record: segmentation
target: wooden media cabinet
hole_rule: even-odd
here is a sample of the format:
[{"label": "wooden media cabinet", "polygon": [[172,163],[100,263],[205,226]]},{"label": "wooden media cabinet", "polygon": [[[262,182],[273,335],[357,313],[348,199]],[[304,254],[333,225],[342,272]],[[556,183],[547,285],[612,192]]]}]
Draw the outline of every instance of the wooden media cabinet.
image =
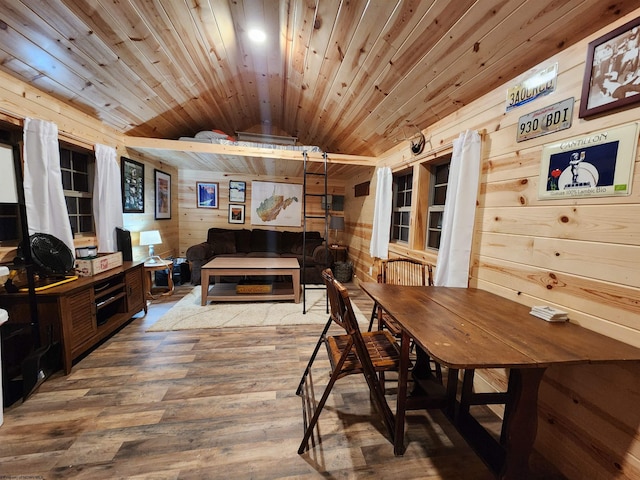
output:
[{"label": "wooden media cabinet", "polygon": [[[60,342],[63,369],[66,375],[71,372],[73,360],[85,353],[119,329],[141,310],[147,311],[144,287],[144,271],[142,262],[124,262],[122,266],[88,277],[80,277],[76,280],[36,292],[41,345],[45,345],[50,342]],[[0,306],[9,312],[9,323],[15,328],[22,324],[26,327],[30,325],[29,293],[19,292],[17,293],[1,293],[0,298]]]}]

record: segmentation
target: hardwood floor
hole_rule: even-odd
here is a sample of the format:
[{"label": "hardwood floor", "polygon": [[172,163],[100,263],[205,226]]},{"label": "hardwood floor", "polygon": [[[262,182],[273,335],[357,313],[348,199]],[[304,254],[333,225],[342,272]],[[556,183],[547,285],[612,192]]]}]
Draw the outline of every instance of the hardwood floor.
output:
[{"label": "hardwood floor", "polygon": [[[354,478],[489,479],[493,476],[440,412],[410,412],[407,418],[406,455],[397,458],[371,403],[365,380],[352,376],[338,381],[320,419],[315,444],[304,456],[296,453],[303,434],[301,399],[294,392],[322,326],[298,326],[200,330],[148,333],[144,331],[193,286],[178,286],[174,295],[153,301],[146,316],[138,315],[132,322],[76,364],[68,377],[58,373],[46,381],[25,403],[14,405],[4,412],[4,425],[0,427],[0,478],[149,479],[195,479]],[[326,354],[322,349],[312,373],[318,399],[328,377]],[[351,286],[352,299],[366,315],[371,311],[371,301],[356,287]],[[557,478],[540,459],[534,459],[535,478]]]}]

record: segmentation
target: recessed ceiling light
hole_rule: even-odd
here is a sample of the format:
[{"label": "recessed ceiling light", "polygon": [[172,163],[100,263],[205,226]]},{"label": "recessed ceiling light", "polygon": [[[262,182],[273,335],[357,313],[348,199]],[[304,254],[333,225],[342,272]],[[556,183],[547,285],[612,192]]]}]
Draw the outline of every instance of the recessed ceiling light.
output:
[{"label": "recessed ceiling light", "polygon": [[263,43],[266,39],[266,35],[264,31],[257,29],[252,29],[248,31],[248,35],[251,40],[258,43]]}]

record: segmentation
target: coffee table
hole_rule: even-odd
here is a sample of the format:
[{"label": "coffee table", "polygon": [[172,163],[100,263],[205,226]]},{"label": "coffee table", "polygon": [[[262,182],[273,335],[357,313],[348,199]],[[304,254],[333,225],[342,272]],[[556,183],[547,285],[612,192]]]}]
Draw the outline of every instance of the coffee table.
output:
[{"label": "coffee table", "polygon": [[[201,268],[201,278],[202,296],[201,305],[206,305],[207,301],[251,301],[274,300],[292,300],[296,303],[300,303],[300,268],[297,258],[235,257],[216,257]],[[274,284],[272,293],[236,293],[236,283],[220,283],[220,276],[266,276],[270,275],[291,276],[292,284]],[[209,286],[210,276],[214,276],[216,281],[215,285]]]}]

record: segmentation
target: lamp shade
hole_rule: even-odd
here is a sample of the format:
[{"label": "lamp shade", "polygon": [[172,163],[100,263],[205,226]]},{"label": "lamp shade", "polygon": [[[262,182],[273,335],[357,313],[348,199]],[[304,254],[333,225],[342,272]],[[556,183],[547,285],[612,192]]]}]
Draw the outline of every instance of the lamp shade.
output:
[{"label": "lamp shade", "polygon": [[331,215],[329,228],[334,230],[338,230],[340,231],[344,230],[345,225],[343,216],[332,216]]},{"label": "lamp shade", "polygon": [[158,230],[152,230],[150,231],[144,231],[140,232],[140,240],[139,244],[142,246],[153,245],[161,244],[162,242],[160,234]]}]

